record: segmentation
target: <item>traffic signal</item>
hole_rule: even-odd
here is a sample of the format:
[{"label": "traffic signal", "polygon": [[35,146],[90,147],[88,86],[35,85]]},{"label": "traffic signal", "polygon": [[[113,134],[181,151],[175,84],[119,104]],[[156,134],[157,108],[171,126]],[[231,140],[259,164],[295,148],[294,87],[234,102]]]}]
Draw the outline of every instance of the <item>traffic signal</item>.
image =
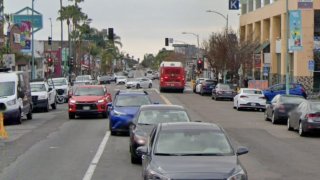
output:
[{"label": "traffic signal", "polygon": [[169,46],[169,38],[165,38],[165,46]]},{"label": "traffic signal", "polygon": [[53,64],[53,60],[50,56],[47,60],[48,64],[48,66],[52,66]]},{"label": "traffic signal", "polygon": [[108,39],[113,41],[114,39],[114,29],[112,28],[108,28]]},{"label": "traffic signal", "polygon": [[204,68],[204,63],[202,59],[198,59],[197,64],[197,69],[198,71],[202,71]]},{"label": "traffic signal", "polygon": [[52,45],[52,37],[49,36],[48,39],[48,45]]},{"label": "traffic signal", "polygon": [[73,57],[69,57],[69,64],[70,66],[74,65],[74,61]]}]

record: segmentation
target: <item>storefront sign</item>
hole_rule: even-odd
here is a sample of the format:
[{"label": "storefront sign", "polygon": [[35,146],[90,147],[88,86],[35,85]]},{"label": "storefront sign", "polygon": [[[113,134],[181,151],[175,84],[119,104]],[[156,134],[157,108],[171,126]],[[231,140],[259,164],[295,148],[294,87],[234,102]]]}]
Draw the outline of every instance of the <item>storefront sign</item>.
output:
[{"label": "storefront sign", "polygon": [[299,0],[298,3],[298,9],[313,9],[313,0]]}]

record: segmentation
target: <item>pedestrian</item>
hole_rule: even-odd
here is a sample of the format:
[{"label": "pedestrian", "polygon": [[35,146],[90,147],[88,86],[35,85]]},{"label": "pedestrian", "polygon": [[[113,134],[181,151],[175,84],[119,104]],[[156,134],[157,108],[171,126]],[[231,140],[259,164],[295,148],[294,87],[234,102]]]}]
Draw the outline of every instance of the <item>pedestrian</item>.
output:
[{"label": "pedestrian", "polygon": [[248,78],[246,76],[243,81],[243,84],[245,88],[248,88]]}]

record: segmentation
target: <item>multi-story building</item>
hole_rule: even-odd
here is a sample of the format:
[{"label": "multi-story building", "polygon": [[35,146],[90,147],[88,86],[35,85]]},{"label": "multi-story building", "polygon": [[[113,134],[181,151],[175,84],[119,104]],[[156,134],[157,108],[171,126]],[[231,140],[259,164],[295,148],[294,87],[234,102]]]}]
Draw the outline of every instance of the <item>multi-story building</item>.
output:
[{"label": "multi-story building", "polygon": [[[286,76],[286,58],[288,53],[289,70],[290,81],[303,84],[307,90],[320,90],[320,54],[318,50],[319,49],[320,25],[320,1],[309,1],[307,6],[300,6],[302,1],[298,0],[242,0],[240,22],[240,41],[258,41],[260,44],[255,51],[253,62],[255,65],[253,71],[249,72],[248,73],[258,79],[265,79],[269,80],[269,84],[284,83]],[[302,49],[298,51],[289,51],[287,54],[287,43],[289,42],[289,47],[292,41],[288,41],[287,13],[286,4],[288,2],[288,10],[301,10],[301,25]],[[315,64],[315,68],[313,72],[308,69],[308,62],[314,60]],[[270,71],[264,70],[264,67],[270,67]]]}]

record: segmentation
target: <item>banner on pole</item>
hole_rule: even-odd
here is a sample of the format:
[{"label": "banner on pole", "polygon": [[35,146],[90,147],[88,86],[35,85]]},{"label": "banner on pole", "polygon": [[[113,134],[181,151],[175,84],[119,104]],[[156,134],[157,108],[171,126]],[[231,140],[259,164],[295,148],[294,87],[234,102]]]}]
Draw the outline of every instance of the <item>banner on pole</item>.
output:
[{"label": "banner on pole", "polygon": [[290,37],[289,38],[289,43],[290,41],[293,43],[290,43],[289,48],[290,51],[297,51],[302,50],[303,46],[302,45],[302,25],[301,10],[293,10],[289,12],[289,28],[290,32],[289,33]]}]

